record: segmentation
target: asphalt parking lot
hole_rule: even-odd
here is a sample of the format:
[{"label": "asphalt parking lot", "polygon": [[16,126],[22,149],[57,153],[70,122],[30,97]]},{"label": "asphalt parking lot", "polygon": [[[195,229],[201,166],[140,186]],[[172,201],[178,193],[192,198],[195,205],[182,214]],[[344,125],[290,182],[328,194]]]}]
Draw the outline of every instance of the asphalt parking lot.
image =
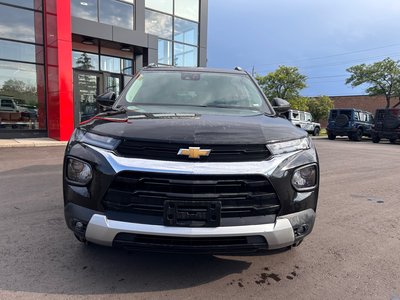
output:
[{"label": "asphalt parking lot", "polygon": [[61,164],[64,147],[57,147],[0,149],[0,299],[220,299],[224,298],[255,299],[400,299],[400,176],[400,146],[387,143],[374,144],[370,141],[352,142],[347,139],[329,140],[325,138],[315,139],[321,162],[321,184],[317,220],[313,232],[300,247],[285,251],[256,256],[199,256],[144,253],[130,253],[125,251],[96,246],[85,246],[77,242],[64,223],[61,184]]}]

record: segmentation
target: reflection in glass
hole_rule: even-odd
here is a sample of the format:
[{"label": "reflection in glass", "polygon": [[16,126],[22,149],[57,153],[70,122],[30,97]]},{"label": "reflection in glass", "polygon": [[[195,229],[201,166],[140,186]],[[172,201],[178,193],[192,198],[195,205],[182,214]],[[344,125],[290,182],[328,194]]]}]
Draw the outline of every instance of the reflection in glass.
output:
[{"label": "reflection in glass", "polygon": [[100,4],[99,13],[99,22],[107,24],[112,25],[129,29],[133,30],[133,23],[134,9],[133,5],[125,3],[120,2],[115,0],[99,0]]},{"label": "reflection in glass", "polygon": [[107,76],[109,77],[106,78],[106,91],[113,91],[116,95],[118,97],[120,93],[120,77]]},{"label": "reflection in glass", "polygon": [[172,42],[160,39],[158,41],[158,63],[162,64],[171,65],[172,65]]},{"label": "reflection in glass", "polygon": [[30,44],[21,43],[3,40],[0,40],[0,59],[4,59],[13,60],[23,61],[35,63],[43,63],[43,46],[37,46]]},{"label": "reflection in glass", "polygon": [[146,8],[149,8],[163,12],[165,12],[171,14],[173,13],[173,0],[145,0],[145,4]]},{"label": "reflection in glass", "polygon": [[38,10],[42,10],[42,1],[40,0],[0,0],[1,2],[8,3],[13,5],[25,7]]},{"label": "reflection in glass", "polygon": [[199,44],[198,43],[198,24],[194,22],[189,21],[178,18],[175,18],[174,40],[180,42],[195,45]]},{"label": "reflection in glass", "polygon": [[175,15],[191,20],[199,22],[199,0],[175,0]]},{"label": "reflection in glass", "polygon": [[77,82],[74,83],[77,85],[77,91],[79,99],[80,107],[80,118],[79,118],[81,122],[89,119],[93,116],[97,114],[98,111],[95,97],[99,94],[99,77],[95,75],[83,74],[78,74],[77,78]]},{"label": "reflection in glass", "polygon": [[85,70],[99,70],[99,59],[98,55],[82,52],[74,51],[72,52],[73,58],[73,68],[75,68]]},{"label": "reflection in glass", "polygon": [[192,67],[197,66],[197,47],[190,46],[178,43],[174,43],[174,65],[177,66],[183,66]]},{"label": "reflection in glass", "polygon": [[132,61],[132,60],[123,59],[122,62],[122,73],[127,75],[131,75],[133,74]]},{"label": "reflection in glass", "polygon": [[155,12],[150,10],[146,10],[145,15],[145,32],[151,34],[155,35],[162,38],[168,39],[172,39],[172,17],[164,14]]},{"label": "reflection in glass", "polygon": [[[44,67],[39,65],[1,61],[0,62],[0,131],[3,129],[45,129],[46,127],[43,116],[45,116],[45,111],[44,77]],[[41,123],[38,119],[42,119]]]},{"label": "reflection in glass", "polygon": [[71,3],[72,16],[73,16],[93,21],[98,21],[97,10],[97,0],[72,0]]},{"label": "reflection in glass", "polygon": [[42,17],[42,13],[30,11],[29,10],[12,7],[0,4],[0,34],[2,38],[5,38],[30,42],[37,43],[43,43]]},{"label": "reflection in glass", "polygon": [[106,71],[114,73],[121,73],[121,60],[122,59],[108,56],[101,56],[101,69],[102,71]]}]

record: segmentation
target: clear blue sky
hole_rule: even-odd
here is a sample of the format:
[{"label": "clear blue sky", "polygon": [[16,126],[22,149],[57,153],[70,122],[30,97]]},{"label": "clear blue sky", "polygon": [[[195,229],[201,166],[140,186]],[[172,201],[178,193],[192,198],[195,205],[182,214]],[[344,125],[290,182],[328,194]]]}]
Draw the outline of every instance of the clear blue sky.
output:
[{"label": "clear blue sky", "polygon": [[365,87],[352,88],[343,84],[348,75],[345,69],[355,64],[370,63],[389,57],[396,60],[400,59],[400,0],[228,0],[209,0],[208,41],[208,66],[225,68],[242,67],[250,72],[254,66],[256,73],[263,75],[275,70],[279,65],[297,66],[300,72],[308,77],[308,87],[301,92],[305,96],[330,95],[347,95],[364,94]]}]

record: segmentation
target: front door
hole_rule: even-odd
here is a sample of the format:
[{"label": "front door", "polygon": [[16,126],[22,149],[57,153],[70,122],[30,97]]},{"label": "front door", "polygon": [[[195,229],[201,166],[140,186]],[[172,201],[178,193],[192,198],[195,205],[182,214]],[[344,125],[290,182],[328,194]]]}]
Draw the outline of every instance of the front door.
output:
[{"label": "front door", "polygon": [[75,121],[75,126],[78,126],[80,122],[86,121],[98,113],[98,109],[96,101],[96,96],[102,93],[102,76],[100,73],[80,71],[81,70],[74,70],[74,99]]},{"label": "front door", "polygon": [[107,92],[113,91],[116,95],[118,97],[122,90],[124,78],[120,75],[103,72],[95,72],[78,70],[74,70],[74,88],[75,126],[78,126],[82,122],[88,120],[99,112],[99,107],[96,101],[96,96],[100,95]]}]

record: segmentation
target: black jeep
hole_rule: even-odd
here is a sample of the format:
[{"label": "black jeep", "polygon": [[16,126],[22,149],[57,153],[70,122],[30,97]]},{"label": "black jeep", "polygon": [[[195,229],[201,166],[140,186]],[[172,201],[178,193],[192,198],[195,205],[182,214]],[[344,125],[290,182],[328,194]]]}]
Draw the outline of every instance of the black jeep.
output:
[{"label": "black jeep", "polygon": [[357,109],[351,108],[346,109],[331,109],[329,116],[327,130],[329,140],[334,140],[338,136],[348,136],[349,139],[355,141],[360,141],[363,136],[371,137],[371,128],[373,124],[373,117],[372,113],[365,111]]},{"label": "black jeep", "polygon": [[375,121],[372,132],[372,141],[377,144],[383,138],[389,139],[390,143],[395,144],[396,140],[400,138],[400,108],[394,109],[380,109],[376,110]]}]

